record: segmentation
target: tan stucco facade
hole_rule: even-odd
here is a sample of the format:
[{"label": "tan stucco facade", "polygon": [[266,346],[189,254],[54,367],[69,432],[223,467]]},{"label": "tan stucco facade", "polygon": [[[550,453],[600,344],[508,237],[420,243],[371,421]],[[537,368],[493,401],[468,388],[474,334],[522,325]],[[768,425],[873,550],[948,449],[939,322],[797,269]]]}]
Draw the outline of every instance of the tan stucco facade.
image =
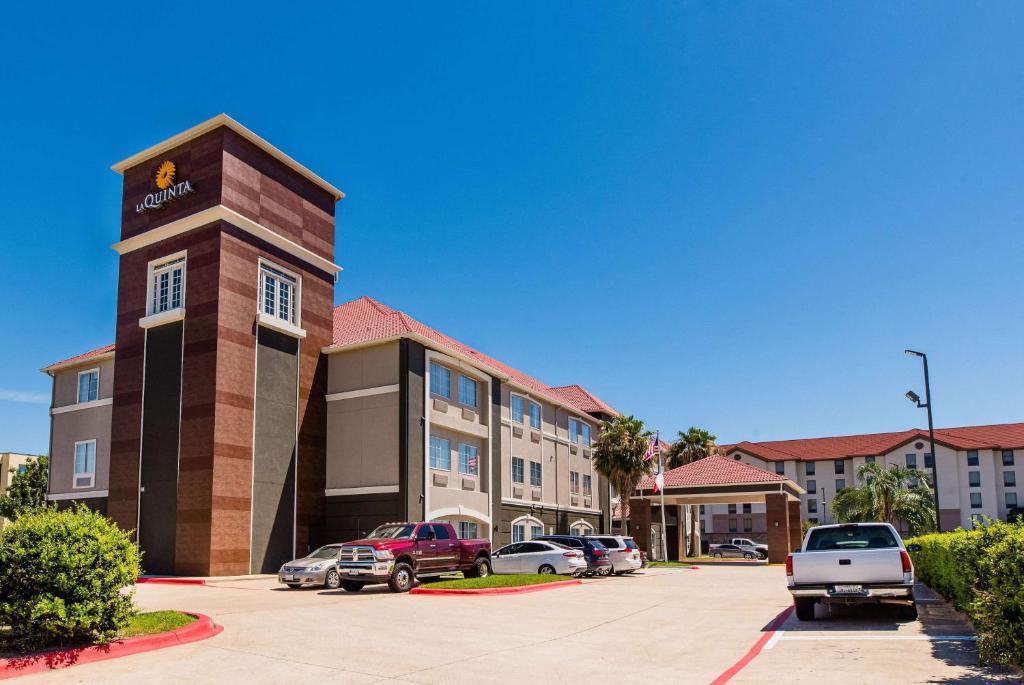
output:
[{"label": "tan stucco facade", "polygon": [[[0,453],[0,493],[5,493],[9,487],[12,479],[20,468],[26,466],[36,457],[33,455],[9,452]],[[0,530],[7,524],[6,518],[0,517]]]},{"label": "tan stucco facade", "polygon": [[[97,360],[86,360],[79,364],[52,371],[53,383],[53,399],[51,409],[51,432],[48,493],[51,499],[59,500],[73,497],[85,499],[106,497],[109,483],[112,402],[114,374],[114,362],[112,356]],[[75,443],[95,440],[95,475],[91,486],[75,488],[74,479]],[[98,371],[98,398],[94,401],[78,403],[78,391],[79,375],[94,370]]]}]

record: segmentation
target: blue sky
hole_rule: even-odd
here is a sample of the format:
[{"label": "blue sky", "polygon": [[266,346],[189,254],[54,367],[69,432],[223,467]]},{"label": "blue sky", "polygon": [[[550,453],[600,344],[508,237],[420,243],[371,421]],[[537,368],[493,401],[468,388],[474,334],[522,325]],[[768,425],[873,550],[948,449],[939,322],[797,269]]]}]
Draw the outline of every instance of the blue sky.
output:
[{"label": "blue sky", "polygon": [[577,382],[664,432],[704,425],[724,442],[880,431],[925,425],[925,416],[902,397],[906,388],[921,390],[920,365],[901,351],[914,346],[930,353],[937,425],[1024,421],[1024,240],[1020,229],[1024,213],[1024,9],[1014,3],[522,3],[511,4],[248,3],[244,12],[210,3],[120,10],[93,4],[84,13],[32,2],[9,7],[0,29],[0,189],[0,224],[5,246],[0,281],[9,314],[0,341],[0,450],[47,451],[49,382],[39,367],[113,340],[120,180],[109,165],[223,110],[347,192],[337,214],[338,303],[366,293],[552,384]]}]

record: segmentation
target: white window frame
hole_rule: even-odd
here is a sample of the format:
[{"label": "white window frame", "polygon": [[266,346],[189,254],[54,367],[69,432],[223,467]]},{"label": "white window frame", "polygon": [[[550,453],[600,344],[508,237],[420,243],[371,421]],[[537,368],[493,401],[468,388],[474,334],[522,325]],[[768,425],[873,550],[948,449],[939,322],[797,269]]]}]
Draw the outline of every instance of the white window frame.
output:
[{"label": "white window frame", "polygon": [[[77,374],[76,394],[76,404],[83,404],[95,401],[99,399],[100,369],[98,366],[97,367],[81,371]],[[81,397],[81,388],[82,376],[93,374],[96,374],[96,396],[94,397],[83,400]]]},{"label": "white window frame", "polygon": [[[457,533],[460,539],[474,539],[479,537],[479,529],[480,525],[477,521],[462,520],[456,521],[457,527]],[[463,526],[474,526],[474,535],[463,535]]]},{"label": "white window frame", "polygon": [[[515,519],[511,522],[512,534],[512,543],[523,542],[529,541],[534,539],[534,530],[540,528],[540,535],[544,535],[544,526],[543,522],[533,516],[523,515]],[[522,529],[523,535],[520,540],[516,540],[515,530],[517,527]]]},{"label": "white window frame", "polygon": [[[459,473],[463,475],[473,476],[475,477],[479,475],[480,464],[479,457],[479,448],[471,444],[460,442],[458,451],[459,453]],[[470,471],[468,465],[470,456],[476,457],[476,468]],[[463,448],[466,448],[465,457],[466,455],[466,470],[463,470],[463,460],[464,452]],[[469,454],[469,450],[473,451],[472,455]]]},{"label": "white window frame", "polygon": [[[78,441],[74,442],[73,463],[72,489],[86,489],[93,488],[95,484],[96,458],[96,439],[90,440]],[[92,448],[92,470],[79,472],[78,469],[78,450],[80,445],[86,446],[91,444]],[[89,477],[89,482],[85,484],[79,484],[79,478]],[[86,466],[88,466],[88,452],[86,455]]]},{"label": "white window frame", "polygon": [[[570,494],[579,495],[581,491],[581,476],[580,472],[576,471],[570,470]],[[575,479],[572,477],[575,476]]]},{"label": "white window frame", "polygon": [[593,535],[595,530],[594,526],[590,523],[582,519],[579,519],[570,525],[570,534],[577,535]]},{"label": "white window frame", "polygon": [[[463,405],[474,409],[478,408],[479,404],[478,398],[479,392],[478,382],[472,377],[459,373],[458,388],[459,393],[458,402]],[[473,387],[472,393],[473,395],[472,402],[466,401],[464,390],[469,387]]]},{"label": "white window frame", "polygon": [[[435,361],[430,361],[430,386],[429,390],[431,395],[441,398],[447,401],[451,401],[451,369]],[[436,392],[434,389],[435,378],[439,384],[442,377],[446,379],[446,393]]]},{"label": "white window frame", "polygon": [[[514,393],[510,393],[510,420],[514,423],[524,425],[525,421],[524,421],[526,410],[526,404],[529,400],[524,396]],[[520,412],[517,419],[515,408],[518,400]]]},{"label": "white window frame", "polygon": [[[302,275],[269,260],[260,257],[258,264],[257,293],[257,320],[259,324],[291,336],[301,338],[305,338],[305,331],[301,328],[302,294]],[[288,304],[289,310],[289,318],[280,317],[281,308],[280,285],[283,279],[290,279],[293,292],[292,298]],[[274,311],[270,313],[266,312],[266,282],[268,278],[272,278],[279,284],[275,287],[274,296]]]},{"label": "white window frame", "polygon": [[590,425],[584,421],[580,421],[580,440],[584,447],[590,447],[592,444],[592,429]]},{"label": "white window frame", "polygon": [[[529,462],[530,466],[530,483],[531,487],[543,487],[543,461],[534,461],[532,460]],[[533,480],[534,470],[534,465],[537,465],[539,473],[539,482],[534,484]]]},{"label": "white window frame", "polygon": [[[430,450],[429,459],[430,469],[447,472],[451,472],[451,443],[450,439],[440,436],[432,435],[430,438]],[[434,465],[434,440],[443,441],[447,446],[447,468]]]},{"label": "white window frame", "polygon": [[[567,427],[568,441],[572,444],[579,444],[581,438],[582,432],[580,429],[581,422],[577,419],[573,417],[568,417]],[[575,426],[575,431],[573,430]]]},{"label": "white window frame", "polygon": [[[512,456],[510,462],[510,482],[514,485],[525,485],[525,474],[526,468],[525,466],[526,462],[525,458],[516,456]],[[524,466],[521,470],[521,479],[517,481],[515,478],[515,463],[517,459]]]},{"label": "white window frame", "polygon": [[592,474],[581,474],[582,482],[582,493],[584,497],[593,497]]},{"label": "white window frame", "polygon": [[[144,306],[145,315],[139,322],[140,327],[147,328],[184,319],[187,279],[187,249],[147,262],[147,273],[146,300]],[[180,301],[177,307],[173,307],[170,298],[167,309],[159,310],[154,301],[155,295],[155,279],[163,272],[176,270],[179,263],[181,271],[181,286]]]},{"label": "white window frame", "polygon": [[[538,430],[542,430],[542,409],[540,404],[529,400],[529,408],[530,424],[531,428]],[[536,408],[536,425],[534,422],[534,408]]]}]

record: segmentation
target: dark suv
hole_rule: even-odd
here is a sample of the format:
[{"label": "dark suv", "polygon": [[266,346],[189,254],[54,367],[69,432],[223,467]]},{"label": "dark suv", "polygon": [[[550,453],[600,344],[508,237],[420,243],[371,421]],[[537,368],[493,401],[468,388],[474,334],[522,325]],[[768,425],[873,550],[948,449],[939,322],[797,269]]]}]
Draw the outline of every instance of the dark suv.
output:
[{"label": "dark suv", "polygon": [[607,548],[599,541],[582,536],[570,535],[543,535],[533,539],[554,542],[582,552],[587,561],[588,566],[586,575],[609,575],[612,571],[612,563]]}]

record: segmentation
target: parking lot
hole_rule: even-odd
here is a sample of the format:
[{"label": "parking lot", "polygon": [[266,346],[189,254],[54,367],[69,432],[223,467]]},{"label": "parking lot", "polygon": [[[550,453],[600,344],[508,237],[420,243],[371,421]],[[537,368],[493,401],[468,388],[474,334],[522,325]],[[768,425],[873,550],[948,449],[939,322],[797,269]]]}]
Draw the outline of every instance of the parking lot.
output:
[{"label": "parking lot", "polygon": [[586,580],[582,585],[523,595],[457,597],[397,595],[382,588],[367,588],[356,594],[321,589],[285,590],[270,578],[218,581],[207,586],[140,585],[137,600],[144,610],[177,608],[207,613],[226,628],[223,633],[206,641],[24,678],[25,683],[288,683],[324,677],[334,683],[403,683],[620,682],[713,683],[726,673],[733,683],[857,683],[1018,682],[1012,674],[978,667],[970,631],[942,602],[924,601],[919,622],[899,624],[889,613],[843,608],[810,624],[788,617],[773,634],[765,631],[791,604],[781,567],[708,566],[698,570],[652,569],[630,576]]}]

